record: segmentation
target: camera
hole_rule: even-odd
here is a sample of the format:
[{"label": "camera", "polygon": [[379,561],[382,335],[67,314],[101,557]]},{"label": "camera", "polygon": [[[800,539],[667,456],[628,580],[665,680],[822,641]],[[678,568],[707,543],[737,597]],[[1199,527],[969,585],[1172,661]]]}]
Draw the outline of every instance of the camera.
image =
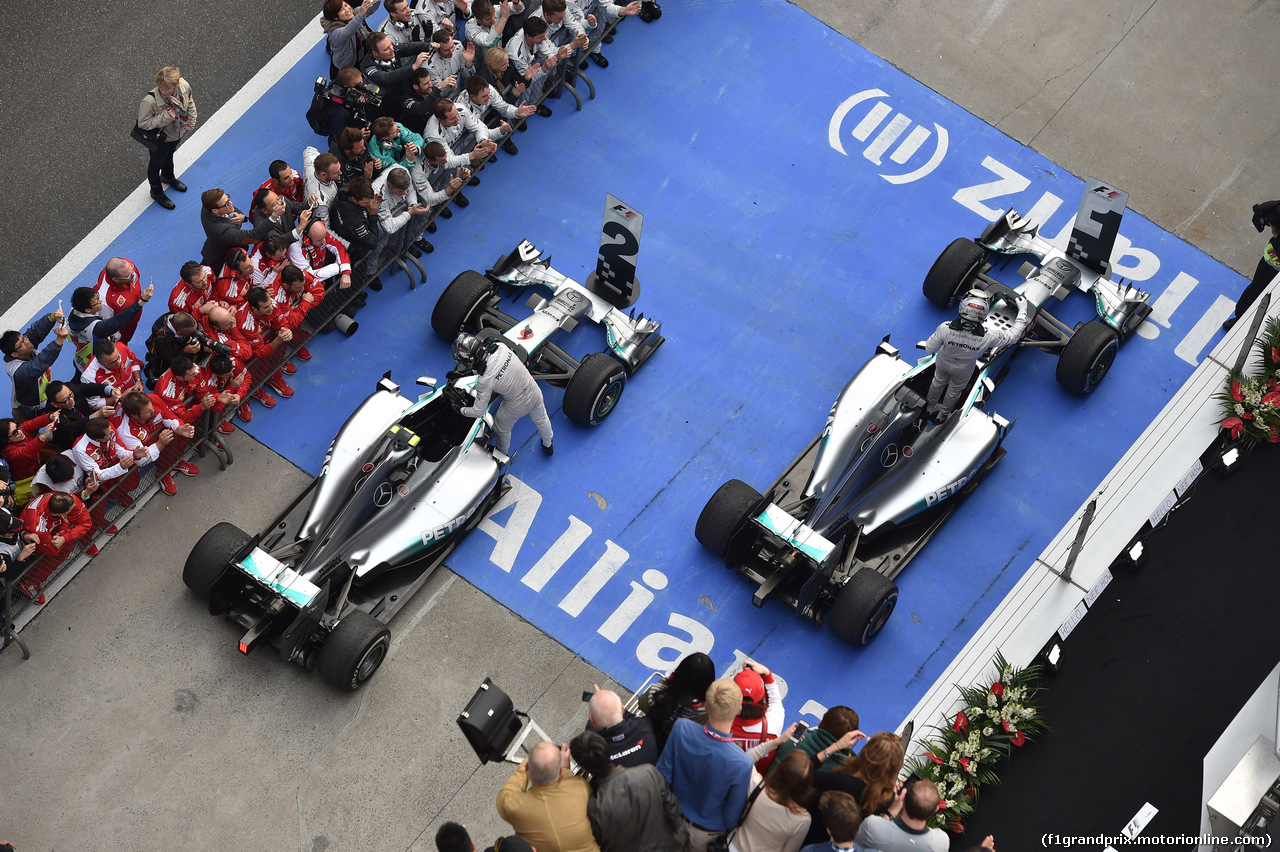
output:
[{"label": "camera", "polygon": [[188,335],[183,339],[182,344],[184,348],[192,343],[199,343],[207,352],[218,354],[233,355],[233,350],[229,345],[205,336],[202,332],[196,331],[195,333]]},{"label": "camera", "polygon": [[351,119],[348,125],[363,129],[372,123],[367,113],[369,109],[377,110],[382,106],[383,100],[381,93],[375,87],[371,87],[364,83],[349,87],[336,82],[327,83],[323,77],[317,77],[315,84],[315,95],[345,110]]},{"label": "camera", "polygon": [[1280,223],[1280,201],[1269,201],[1252,206],[1252,224],[1260,234],[1266,227]]}]

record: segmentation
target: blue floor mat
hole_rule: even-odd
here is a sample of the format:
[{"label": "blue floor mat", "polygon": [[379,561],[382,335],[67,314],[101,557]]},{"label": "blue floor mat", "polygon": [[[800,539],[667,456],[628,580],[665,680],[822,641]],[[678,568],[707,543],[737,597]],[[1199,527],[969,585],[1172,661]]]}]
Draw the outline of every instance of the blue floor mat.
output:
[{"label": "blue floor mat", "polygon": [[[749,585],[696,543],[692,527],[706,500],[725,479],[740,478],[763,490],[820,429],[839,390],[888,332],[906,355],[946,317],[922,298],[919,284],[936,256],[954,236],[975,236],[1007,206],[1044,220],[1046,236],[1068,232],[1084,183],[784,1],[671,4],[656,25],[629,19],[608,48],[609,69],[588,68],[599,95],[575,113],[572,98],[549,101],[556,114],[515,137],[521,152],[486,169],[468,208],[439,223],[428,285],[410,293],[404,275],[384,275],[385,291],[371,295],[355,337],[321,336],[309,345],[314,357],[289,379],[298,395],[256,416],[247,431],[309,472],[318,472],[332,433],[389,368],[410,394],[414,377],[449,370],[448,344],[431,333],[429,315],[443,286],[462,269],[485,269],[524,237],[553,255],[553,266],[581,281],[594,264],[606,192],[644,213],[638,308],[662,321],[667,343],[632,379],[616,412],[594,431],[575,428],[559,413],[562,393],[548,388],[558,452],[546,460],[527,419],[517,426],[509,501],[448,560],[451,568],[625,684],[636,684],[689,649],[709,651],[722,668],[743,652],[770,664],[788,683],[788,718],[842,702],[858,709],[868,732],[894,727],[1186,378],[1243,283],[1237,274],[1130,211],[1114,258],[1118,272],[1158,297],[1156,318],[1124,347],[1108,380],[1089,398],[1070,397],[1055,384],[1052,357],[1023,353],[987,408],[1017,421],[1005,444],[1009,455],[901,576],[899,609],[872,647],[853,650],[776,602],[755,610]],[[328,65],[318,46],[182,176],[192,188],[172,214],[152,206],[75,284],[88,284],[113,253],[132,257],[165,296],[182,262],[199,256],[198,193],[219,185],[244,209],[276,156],[300,168],[302,147],[318,143],[303,120],[313,81]],[[601,331],[584,324],[565,345],[577,353],[604,348]],[[1054,311],[1070,323],[1092,314],[1086,297],[1074,296]],[[162,298],[144,318],[144,329],[161,313]]]}]

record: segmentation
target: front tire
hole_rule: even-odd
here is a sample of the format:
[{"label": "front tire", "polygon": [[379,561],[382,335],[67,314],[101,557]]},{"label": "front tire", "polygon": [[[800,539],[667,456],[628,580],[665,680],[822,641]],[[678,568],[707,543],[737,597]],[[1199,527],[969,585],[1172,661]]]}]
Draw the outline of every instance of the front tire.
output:
[{"label": "front tire", "polygon": [[616,359],[603,353],[593,353],[584,358],[567,383],[563,400],[563,412],[573,422],[582,426],[597,426],[606,419],[616,406],[623,392],[626,381],[626,371]]},{"label": "front tire", "polygon": [[1091,320],[1077,329],[1059,355],[1056,371],[1056,379],[1065,389],[1078,394],[1090,394],[1108,373],[1115,359],[1120,343],[1119,338],[1111,327],[1099,320]]},{"label": "front tire", "polygon": [[451,343],[461,331],[475,331],[478,327],[477,318],[479,310],[492,294],[493,286],[485,276],[473,270],[468,270],[458,274],[442,293],[433,310],[431,324],[436,333]]},{"label": "front tire", "polygon": [[863,568],[853,575],[839,592],[827,616],[827,623],[832,632],[844,641],[857,646],[866,646],[881,632],[896,606],[899,596],[899,590],[891,580],[868,568]]},{"label": "front tire", "polygon": [[251,536],[231,523],[221,522],[212,527],[199,539],[186,560],[183,571],[183,583],[202,600],[209,600],[214,585],[224,574],[233,560],[250,540]]},{"label": "front tire", "polygon": [[389,629],[375,618],[362,610],[352,610],[336,625],[320,649],[317,661],[317,669],[324,680],[335,688],[354,692],[370,679],[385,659],[389,650],[391,635]]},{"label": "front tire", "polygon": [[971,239],[957,238],[950,243],[937,258],[924,278],[923,291],[926,298],[937,307],[945,309],[953,307],[969,288],[978,270],[986,257],[986,251]]},{"label": "front tire", "polygon": [[724,557],[735,534],[756,510],[763,497],[751,486],[734,478],[723,484],[713,495],[701,512],[695,527],[695,536],[700,543],[718,556]]}]

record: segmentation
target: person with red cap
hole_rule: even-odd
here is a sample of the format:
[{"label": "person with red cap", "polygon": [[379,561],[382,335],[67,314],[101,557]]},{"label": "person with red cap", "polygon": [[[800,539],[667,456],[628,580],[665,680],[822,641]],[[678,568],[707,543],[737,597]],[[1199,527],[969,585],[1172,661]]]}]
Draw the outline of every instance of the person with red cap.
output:
[{"label": "person with red cap", "polygon": [[[735,675],[734,680],[743,693],[742,709],[734,721],[732,735],[736,743],[749,750],[776,737],[782,732],[785,716],[781,693],[769,668],[748,658],[743,664],[742,670]],[[773,756],[771,752],[757,763],[757,768],[762,774],[766,772]]]}]

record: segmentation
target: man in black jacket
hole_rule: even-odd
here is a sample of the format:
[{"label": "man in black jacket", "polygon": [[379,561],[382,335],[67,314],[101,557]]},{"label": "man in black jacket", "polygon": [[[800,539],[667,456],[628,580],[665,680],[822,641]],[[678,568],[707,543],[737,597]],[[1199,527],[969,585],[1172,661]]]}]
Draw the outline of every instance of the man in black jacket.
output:
[{"label": "man in black jacket", "polygon": [[311,206],[318,197],[313,196],[306,202],[296,202],[268,188],[260,188],[255,194],[251,214],[251,219],[256,229],[266,225],[270,226],[268,233],[279,236],[286,245],[297,242],[305,229],[312,215]]},{"label": "man in black jacket", "polygon": [[[378,32],[367,38],[366,43],[369,53],[360,69],[364,80],[377,86],[382,90],[383,99],[379,114],[399,118],[410,75],[415,71],[425,66],[430,56],[431,45],[424,42],[412,42],[396,45],[386,33]],[[412,62],[404,63],[404,58],[413,56]]]},{"label": "man in black jacket", "polygon": [[[341,132],[329,151],[337,157],[341,170],[340,185],[344,185],[356,177],[363,177],[372,181],[381,169],[381,162],[369,154],[365,133],[356,127],[347,127]],[[339,197],[343,196],[340,190]]]},{"label": "man in black jacket", "polygon": [[219,187],[202,192],[201,223],[206,234],[206,240],[202,249],[202,264],[211,268],[215,275],[221,274],[227,253],[232,248],[245,247],[261,241],[270,231],[273,225],[269,220],[248,230],[242,227],[246,219],[245,215],[233,205],[228,195]]},{"label": "man in black jacket", "polygon": [[369,283],[369,288],[376,291],[383,287],[376,275],[381,248],[387,243],[387,235],[382,231],[377,215],[382,200],[374,194],[370,181],[362,176],[350,179],[345,194],[337,199],[330,212],[331,224],[334,232],[349,242],[348,251],[353,265]]},{"label": "man in black jacket", "polygon": [[[47,399],[43,413],[58,413],[58,419],[52,426],[52,436],[48,443],[60,451],[69,450],[84,433],[89,420],[95,418],[110,419],[121,394],[120,390],[103,384],[81,383],[68,383],[53,381],[47,387]],[[104,403],[95,408],[92,399],[99,399]]]}]

